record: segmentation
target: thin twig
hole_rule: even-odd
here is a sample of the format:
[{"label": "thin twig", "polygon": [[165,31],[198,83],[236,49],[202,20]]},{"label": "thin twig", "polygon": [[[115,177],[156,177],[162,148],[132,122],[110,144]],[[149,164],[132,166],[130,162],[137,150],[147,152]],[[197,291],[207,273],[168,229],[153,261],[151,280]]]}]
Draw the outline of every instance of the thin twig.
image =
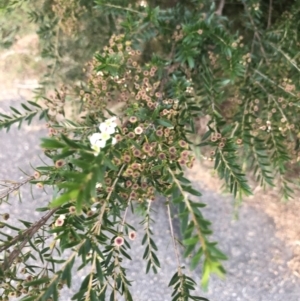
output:
[{"label": "thin twig", "polygon": [[[165,74],[163,75],[159,85],[157,89],[158,92],[162,94],[166,84],[168,81],[169,75],[175,71],[180,65],[180,64],[181,63],[177,62],[173,64],[169,64],[165,69]],[[172,45],[171,50],[169,57],[169,61],[173,61],[175,54],[176,49],[175,46],[175,41]]]},{"label": "thin twig", "polygon": [[[26,179],[21,182],[10,182],[13,183],[12,187],[7,188],[7,192],[6,190],[1,196],[0,194],[0,200],[5,198],[6,197],[11,193],[15,191],[19,190],[20,187],[26,184],[35,178],[32,176]],[[3,183],[7,182],[9,181],[3,180],[2,181]]]},{"label": "thin twig", "polygon": [[173,226],[172,221],[170,207],[169,202],[167,205],[168,216],[170,228],[171,235],[173,243],[174,251],[176,256],[178,268],[178,272],[180,276],[182,274],[180,262],[179,257],[179,253],[176,241],[175,239]]},{"label": "thin twig", "polygon": [[269,7],[268,20],[267,29],[269,29],[271,25],[272,11],[273,7],[272,9],[272,4],[273,0],[270,0],[269,3]]},{"label": "thin twig", "polygon": [[284,89],[285,88],[281,86],[271,79],[266,75],[260,72],[259,70],[255,69],[254,72],[258,74],[263,77],[263,78],[267,80],[275,86],[279,88],[285,92],[296,98],[298,98],[296,97],[298,96],[293,93],[289,91]]},{"label": "thin twig", "polygon": [[267,63],[268,63],[267,56],[264,48],[262,42],[259,32],[251,15],[247,6],[245,2],[243,2],[246,13],[248,16],[250,20],[251,25],[253,26],[254,32],[254,36],[256,37],[260,44],[260,49]]},{"label": "thin twig", "polygon": [[97,235],[100,235],[101,230],[102,220],[107,204],[118,181],[125,167],[125,163],[120,169],[116,178],[113,183],[111,187],[111,189],[107,196],[101,209],[97,223],[96,222],[94,226],[92,229],[92,231],[96,231]]},{"label": "thin twig", "polygon": [[146,17],[147,15],[146,13],[142,12],[126,7],[124,7],[116,5],[105,3],[107,4],[100,4],[103,6],[109,7],[111,8],[118,9],[131,12],[138,14],[139,14]]},{"label": "thin twig", "polygon": [[131,199],[131,197],[129,197],[125,211],[123,217],[120,230],[121,234],[123,231],[123,230],[125,223],[127,214]]},{"label": "thin twig", "polygon": [[191,217],[194,224],[196,228],[197,234],[198,237],[203,250],[203,252],[206,256],[207,258],[211,256],[210,255],[207,249],[207,246],[205,238],[203,233],[197,221],[193,210],[190,204],[190,202],[188,198],[186,193],[184,191],[181,184],[175,176],[174,172],[170,169],[172,168],[168,168],[168,170],[172,177],[174,182],[177,186],[180,192],[184,198],[184,201],[186,205],[188,210],[191,214]]}]

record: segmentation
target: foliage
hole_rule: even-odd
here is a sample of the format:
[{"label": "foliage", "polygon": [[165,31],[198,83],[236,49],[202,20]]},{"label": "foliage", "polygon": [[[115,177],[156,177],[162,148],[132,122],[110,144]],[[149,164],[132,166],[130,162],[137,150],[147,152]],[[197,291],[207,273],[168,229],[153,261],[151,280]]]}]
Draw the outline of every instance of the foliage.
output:
[{"label": "foliage", "polygon": [[[77,63],[81,69],[89,54],[84,52],[90,45],[95,57],[85,65],[86,81],[71,84],[72,95],[65,86],[56,90],[53,97],[42,97],[39,104],[32,102],[22,105],[24,113],[12,108],[12,117],[1,114],[0,127],[8,129],[15,123],[29,122],[36,115],[46,119],[50,136],[42,140],[41,147],[54,164],[45,166],[36,166],[34,175],[22,183],[9,186],[1,199],[6,199],[12,191],[29,182],[40,187],[51,186],[56,192],[47,207],[36,209],[47,212],[41,220],[33,224],[24,221],[25,230],[16,228],[5,222],[1,225],[19,232],[14,238],[5,239],[0,247],[1,252],[6,252],[1,267],[3,299],[7,300],[9,296],[23,296],[23,300],[59,300],[59,289],[70,286],[75,261],[81,261],[79,269],[88,268],[88,273],[73,300],[105,300],[106,296],[115,301],[122,294],[126,300],[132,300],[130,289],[131,282],[123,265],[124,258],[131,260],[129,255],[130,241],[136,237],[136,231],[127,219],[128,210],[143,212],[144,218],[140,225],[145,232],[142,243],[145,248],[143,259],[147,262],[146,273],[159,271],[160,263],[151,224],[155,220],[150,207],[163,195],[169,219],[177,266],[169,285],[175,289],[171,300],[206,300],[191,294],[197,285],[185,272],[181,254],[191,258],[191,270],[201,265],[202,275],[201,286],[206,289],[211,273],[223,277],[225,272],[221,262],[227,258],[210,239],[211,231],[210,222],[203,217],[201,210],[205,205],[190,196],[202,197],[183,173],[193,166],[195,158],[191,151],[194,136],[197,132],[197,117],[210,116],[206,131],[202,136],[199,147],[210,154],[204,157],[214,162],[214,167],[227,188],[239,200],[252,193],[245,173],[251,169],[260,185],[278,185],[286,199],[292,195],[291,180],[287,171],[297,166],[299,159],[299,72],[298,39],[300,3],[293,3],[282,16],[274,15],[257,1],[240,1],[235,18],[242,20],[238,32],[234,21],[229,20],[231,2],[217,8],[208,1],[192,1],[165,3],[114,1],[40,1],[41,8],[31,13],[29,17],[40,25],[39,34],[45,41],[44,55],[55,59],[47,78],[54,76],[68,43],[73,43],[73,56],[83,55]],[[81,117],[77,120],[64,119],[64,111],[68,97],[81,102]],[[181,237],[176,237],[173,228],[171,211],[178,210]],[[92,38],[85,34],[91,27],[95,29],[94,39],[105,41],[106,45],[89,44]],[[35,251],[38,255],[43,267],[31,266]],[[70,36],[70,40],[59,40],[61,31]],[[121,112],[116,114],[111,104],[117,102]],[[29,246],[33,252],[25,250],[24,246]],[[50,233],[52,238],[48,239],[44,233]],[[76,66],[72,60],[70,68]]]}]

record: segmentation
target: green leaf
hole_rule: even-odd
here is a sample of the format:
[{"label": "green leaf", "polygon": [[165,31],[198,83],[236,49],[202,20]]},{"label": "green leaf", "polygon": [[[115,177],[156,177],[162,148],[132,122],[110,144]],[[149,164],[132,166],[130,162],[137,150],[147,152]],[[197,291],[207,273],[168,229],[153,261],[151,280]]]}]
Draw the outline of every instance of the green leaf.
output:
[{"label": "green leaf", "polygon": [[189,186],[183,186],[184,190],[187,192],[188,192],[193,195],[198,196],[202,196],[202,194],[198,191]]},{"label": "green leaf", "polygon": [[168,286],[170,287],[171,286],[175,284],[179,279],[179,277],[178,272],[176,272],[171,279]]},{"label": "green leaf", "polygon": [[123,248],[120,248],[121,255],[122,253],[127,259],[131,260],[133,259],[129,256],[130,255],[126,253]]},{"label": "green leaf", "polygon": [[61,135],[61,137],[67,145],[74,149],[81,149],[82,147],[74,141],[71,139],[70,139],[64,135]]},{"label": "green leaf", "polygon": [[56,139],[44,138],[40,139],[42,140],[41,146],[42,148],[51,149],[55,149],[64,148],[66,145]]},{"label": "green leaf", "polygon": [[79,190],[74,190],[67,193],[62,194],[61,196],[51,202],[50,201],[49,207],[52,208],[58,207],[77,197],[79,193]]},{"label": "green leaf", "polygon": [[155,253],[153,252],[151,252],[151,255],[156,266],[159,267],[160,267],[160,263]]},{"label": "green leaf", "polygon": [[103,285],[104,282],[104,278],[102,269],[100,261],[97,258],[96,260],[96,265],[97,277],[101,285]]},{"label": "green leaf", "polygon": [[199,240],[198,236],[196,236],[183,240],[183,244],[187,246],[192,245],[194,245],[199,242]]},{"label": "green leaf", "polygon": [[12,111],[18,115],[21,115],[21,113],[16,109],[10,106],[10,108]]},{"label": "green leaf", "polygon": [[172,199],[172,201],[174,204],[178,204],[183,202],[184,200],[184,196],[183,195],[179,195],[178,197]]},{"label": "green leaf", "polygon": [[194,270],[197,266],[203,254],[203,250],[201,246],[200,248],[197,252],[193,257],[191,260],[190,266],[191,270]]},{"label": "green leaf", "polygon": [[109,167],[111,170],[118,171],[118,167],[114,165],[110,159],[105,156],[103,158],[103,162],[105,166]]},{"label": "green leaf", "polygon": [[195,62],[193,58],[191,57],[187,57],[187,60],[189,68],[192,69],[195,67]]},{"label": "green leaf", "polygon": [[39,278],[39,279],[27,282],[24,283],[24,286],[31,286],[38,285],[48,282],[50,279],[47,277],[42,277],[44,278]]},{"label": "green leaf", "polygon": [[26,296],[21,299],[19,300],[22,301],[36,301],[36,296]]},{"label": "green leaf", "polygon": [[160,125],[167,127],[174,127],[174,125],[169,121],[165,119],[159,119],[157,120]]},{"label": "green leaf", "polygon": [[72,268],[75,260],[74,256],[72,259],[66,266],[62,273],[61,279],[66,281],[68,288],[72,287],[71,286],[72,274]]},{"label": "green leaf", "polygon": [[42,107],[36,103],[32,101],[27,101],[29,104],[33,106],[41,109]]}]

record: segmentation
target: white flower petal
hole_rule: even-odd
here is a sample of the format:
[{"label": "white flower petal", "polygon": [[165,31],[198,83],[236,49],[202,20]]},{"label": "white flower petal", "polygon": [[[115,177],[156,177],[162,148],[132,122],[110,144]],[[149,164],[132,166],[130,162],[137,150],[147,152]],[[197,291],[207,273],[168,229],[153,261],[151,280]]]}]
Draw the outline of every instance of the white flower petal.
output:
[{"label": "white flower petal", "polygon": [[99,148],[104,148],[106,145],[106,140],[100,140],[97,142],[97,146],[101,147]]},{"label": "white flower petal", "polygon": [[102,186],[102,184],[101,183],[97,183],[96,186],[96,188],[101,188]]},{"label": "white flower petal", "polygon": [[90,147],[94,150],[94,155],[97,156],[100,152],[100,147],[98,145],[94,144]]},{"label": "white flower petal", "polygon": [[96,142],[97,141],[101,139],[101,137],[100,133],[96,133],[92,134],[89,138],[91,144],[95,144]]},{"label": "white flower petal", "polygon": [[101,122],[103,123],[100,123],[99,128],[100,131],[102,132],[106,132],[107,128],[107,126],[105,122]]},{"label": "white flower petal", "polygon": [[112,145],[115,145],[117,142],[116,138],[113,137],[112,140]]},{"label": "white flower petal", "polygon": [[107,132],[103,132],[99,134],[101,135],[100,138],[101,136],[100,140],[106,141],[110,139],[111,137],[109,133]]}]

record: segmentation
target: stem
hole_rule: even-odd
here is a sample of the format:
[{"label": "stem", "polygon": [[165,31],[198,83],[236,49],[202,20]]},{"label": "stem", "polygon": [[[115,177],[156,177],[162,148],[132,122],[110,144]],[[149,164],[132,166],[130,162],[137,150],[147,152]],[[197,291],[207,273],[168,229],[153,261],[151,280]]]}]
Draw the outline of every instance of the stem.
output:
[{"label": "stem", "polygon": [[269,7],[268,20],[267,29],[269,29],[271,25],[272,10],[272,4],[273,0],[270,0],[269,3]]},{"label": "stem", "polygon": [[169,167],[168,170],[169,172],[172,176],[173,180],[177,186],[180,192],[183,196],[184,197],[184,201],[192,217],[192,221],[193,221],[197,231],[198,237],[200,241],[200,243],[203,249],[203,252],[206,256],[208,258],[210,257],[207,248],[204,236],[197,222],[196,218],[192,209],[186,193],[184,191],[180,183],[173,172]]},{"label": "stem", "polygon": [[7,270],[18,256],[27,243],[34,235],[48,220],[56,211],[59,208],[56,208],[51,210],[46,214],[38,221],[35,223],[21,234],[20,234],[14,238],[7,244],[1,247],[0,248],[0,253],[5,250],[6,250],[13,245],[15,245],[17,242],[22,241],[20,245],[12,252],[10,254],[5,260],[1,267],[3,271]]},{"label": "stem", "polygon": [[89,279],[88,288],[86,295],[85,301],[88,301],[90,298],[90,292],[92,288],[92,285],[93,275],[96,268],[96,256],[97,256],[95,252],[93,252],[93,259],[92,266]]},{"label": "stem", "polygon": [[108,194],[101,209],[101,211],[99,215],[98,221],[97,221],[92,229],[92,231],[96,231],[97,233],[97,235],[99,235],[101,231],[102,219],[108,202],[117,183],[121,174],[122,174],[124,167],[125,169],[125,164],[123,164],[119,171],[117,176],[112,185],[111,190]]},{"label": "stem", "polygon": [[[82,245],[86,242],[85,238],[77,247],[76,249],[65,262],[63,266],[59,269],[62,271],[66,268],[67,265],[72,261],[74,257],[78,255],[78,251]],[[48,285],[49,288],[56,280],[60,275],[61,274],[55,274]],[[39,301],[44,296],[45,292],[46,291],[42,291],[37,297],[36,300]]]},{"label": "stem", "polygon": [[124,214],[121,225],[120,231],[122,234],[123,230],[124,227],[127,214],[131,199],[131,197],[129,197],[126,208]]},{"label": "stem", "polygon": [[179,253],[176,241],[175,242],[175,238],[174,231],[172,221],[170,207],[169,203],[167,203],[168,218],[169,220],[170,230],[173,244],[175,255],[177,260],[178,270],[178,274],[181,275],[182,275],[182,272],[179,257]]},{"label": "stem", "polygon": [[151,203],[153,202],[149,201],[148,202],[147,215],[146,219],[147,217],[147,226],[145,230],[146,230],[147,236],[147,242],[149,247],[149,251],[151,263],[153,261],[152,256],[152,251],[151,253],[152,248],[150,242],[150,235],[151,235],[149,231],[150,223],[150,213]]},{"label": "stem", "polygon": [[[108,194],[101,208],[101,209],[98,220],[92,229],[96,235],[100,235],[103,217],[105,211],[109,200],[115,187],[120,176],[125,166],[125,163],[120,169],[116,178],[113,183],[111,191]],[[93,260],[90,274],[88,288],[86,295],[85,301],[88,301],[89,299],[90,292],[92,288],[93,274],[96,268],[96,259],[97,255],[94,251],[93,254]],[[126,209],[127,210],[128,206]]]},{"label": "stem", "polygon": [[19,190],[20,187],[26,184],[35,178],[32,176],[26,179],[21,182],[16,182],[5,180],[2,181],[5,183],[9,182],[12,183],[12,187],[8,188],[6,189],[8,190],[1,195],[0,196],[0,200],[5,198],[6,197],[11,193],[15,191]]},{"label": "stem", "polygon": [[133,9],[129,8],[116,5],[111,4],[107,4],[107,3],[105,4],[100,4],[103,6],[109,7],[113,8],[127,11],[139,14],[143,16],[147,16],[147,14]]},{"label": "stem", "polygon": [[260,49],[267,63],[268,63],[268,62],[267,58],[266,53],[262,44],[262,41],[257,28],[251,15],[247,6],[245,2],[243,2],[245,10],[250,20],[252,27],[253,25],[254,32],[254,36],[256,37],[260,44]]},{"label": "stem", "polygon": [[293,93],[289,91],[287,91],[280,85],[279,85],[275,82],[266,76],[267,75],[262,74],[259,70],[256,69],[253,71],[257,73],[265,79],[267,80],[274,85],[281,89],[285,92],[291,95],[296,98],[298,96]]},{"label": "stem", "polygon": [[238,128],[239,124],[238,122],[235,122],[235,126],[231,134],[230,138],[233,138],[235,133]]},{"label": "stem", "polygon": [[[282,109],[277,101],[273,95],[268,93],[268,91],[257,81],[255,81],[256,84],[260,86],[260,87],[267,95],[267,96],[271,98],[276,105],[282,116],[286,121],[287,122],[289,123],[288,120],[287,116],[284,113]],[[291,131],[290,128],[289,130]]]}]

